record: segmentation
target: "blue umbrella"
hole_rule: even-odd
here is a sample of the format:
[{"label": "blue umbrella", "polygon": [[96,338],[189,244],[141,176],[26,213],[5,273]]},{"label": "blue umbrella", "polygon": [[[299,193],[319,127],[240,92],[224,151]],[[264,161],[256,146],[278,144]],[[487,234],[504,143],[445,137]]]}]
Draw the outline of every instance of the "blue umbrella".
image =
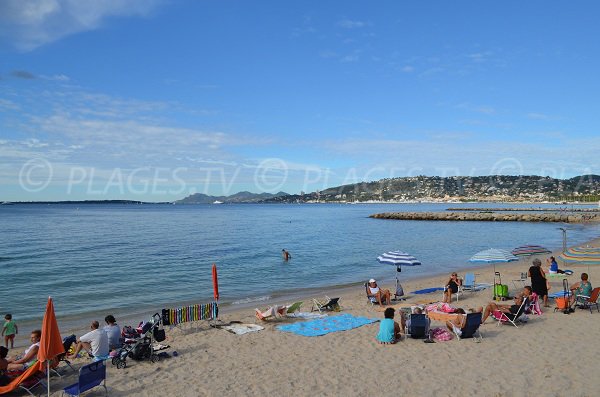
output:
[{"label": "blue umbrella", "polygon": [[[383,254],[377,257],[377,259],[380,263],[385,264],[393,265],[397,267],[397,273],[401,272],[401,266],[412,266],[421,265],[421,262],[419,261],[413,256],[407,253],[400,251],[391,251]],[[395,297],[403,295],[403,292],[399,292],[399,280],[396,274],[396,290]]]},{"label": "blue umbrella", "polygon": [[[494,278],[496,274],[495,264],[505,262],[517,261],[519,258],[514,255],[510,252],[505,250],[492,248],[485,250],[481,251],[472,256],[469,260],[469,262],[478,263],[493,263],[494,267]],[[494,298],[495,296],[496,290],[494,287]]]}]

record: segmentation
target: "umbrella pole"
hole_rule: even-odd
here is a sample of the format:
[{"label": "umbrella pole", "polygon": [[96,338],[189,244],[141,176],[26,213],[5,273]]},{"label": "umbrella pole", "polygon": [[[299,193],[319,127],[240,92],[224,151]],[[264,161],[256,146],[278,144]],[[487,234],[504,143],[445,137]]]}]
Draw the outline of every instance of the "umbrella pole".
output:
[{"label": "umbrella pole", "polygon": [[47,377],[47,396],[50,397],[50,360],[48,360],[46,361],[47,369],[46,367]]}]

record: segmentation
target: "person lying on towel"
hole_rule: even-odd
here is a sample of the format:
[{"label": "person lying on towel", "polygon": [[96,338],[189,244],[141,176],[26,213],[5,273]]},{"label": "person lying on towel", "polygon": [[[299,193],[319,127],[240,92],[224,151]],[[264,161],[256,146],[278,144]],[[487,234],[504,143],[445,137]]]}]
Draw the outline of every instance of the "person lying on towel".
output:
[{"label": "person lying on towel", "polygon": [[524,286],[522,293],[515,296],[513,305],[500,305],[494,302],[489,303],[486,307],[484,313],[482,320],[482,325],[486,320],[490,314],[497,310],[506,313],[516,314],[521,306],[524,299],[529,299],[532,293],[531,286]]}]

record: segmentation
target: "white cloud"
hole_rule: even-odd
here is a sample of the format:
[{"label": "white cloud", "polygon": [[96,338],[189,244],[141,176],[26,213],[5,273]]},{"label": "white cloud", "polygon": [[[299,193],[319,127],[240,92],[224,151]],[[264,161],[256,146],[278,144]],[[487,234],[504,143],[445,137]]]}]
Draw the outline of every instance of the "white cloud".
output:
[{"label": "white cloud", "polygon": [[42,45],[55,41],[72,34],[96,29],[102,26],[107,17],[147,16],[163,1],[159,0],[98,0],[2,0],[0,4],[0,37],[10,42],[21,51],[30,51]]},{"label": "white cloud", "polygon": [[364,22],[356,20],[344,19],[337,23],[338,26],[347,29],[353,29],[362,28],[368,25]]}]

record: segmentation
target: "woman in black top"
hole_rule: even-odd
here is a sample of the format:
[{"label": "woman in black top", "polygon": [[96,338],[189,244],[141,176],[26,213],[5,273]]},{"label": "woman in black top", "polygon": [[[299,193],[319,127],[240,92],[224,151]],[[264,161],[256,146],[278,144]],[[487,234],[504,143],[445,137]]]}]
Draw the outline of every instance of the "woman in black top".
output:
[{"label": "woman in black top", "polygon": [[538,296],[543,298],[544,304],[545,307],[549,307],[548,302],[548,288],[547,281],[544,270],[541,266],[541,260],[537,258],[533,260],[533,266],[529,267],[528,275],[531,279],[531,285],[532,289]]},{"label": "woman in black top", "polygon": [[443,302],[448,303],[452,302],[451,301],[452,294],[458,292],[459,288],[462,284],[462,280],[458,278],[457,273],[452,273],[451,277],[447,283],[446,284],[444,292],[444,297]]}]

